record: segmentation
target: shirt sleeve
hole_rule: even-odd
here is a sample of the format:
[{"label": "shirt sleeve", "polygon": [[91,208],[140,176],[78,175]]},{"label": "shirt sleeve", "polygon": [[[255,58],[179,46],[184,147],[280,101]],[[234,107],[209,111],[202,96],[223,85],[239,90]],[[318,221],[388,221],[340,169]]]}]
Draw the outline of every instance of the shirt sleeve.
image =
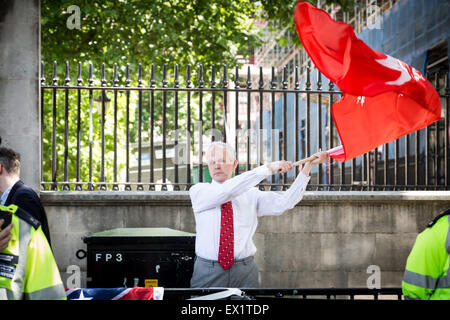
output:
[{"label": "shirt sleeve", "polygon": [[270,169],[265,165],[264,165],[238,175],[222,183],[199,183],[193,186],[189,191],[190,196],[194,213],[198,213],[218,206],[240,195],[261,182],[264,178],[272,173]]},{"label": "shirt sleeve", "polygon": [[273,191],[262,191],[258,190],[258,194],[257,205],[258,216],[271,215],[279,215],[283,214],[286,210],[291,209],[303,198],[303,194],[310,179],[310,176],[307,177],[302,171],[297,177],[294,182],[289,189],[282,193],[277,192]]}]

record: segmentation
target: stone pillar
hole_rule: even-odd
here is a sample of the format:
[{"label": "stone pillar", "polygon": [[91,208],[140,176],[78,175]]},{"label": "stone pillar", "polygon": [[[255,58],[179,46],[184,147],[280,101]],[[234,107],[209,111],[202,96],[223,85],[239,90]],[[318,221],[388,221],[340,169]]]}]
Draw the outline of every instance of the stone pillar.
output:
[{"label": "stone pillar", "polygon": [[40,0],[0,0],[0,129],[1,145],[12,148],[19,152],[22,158],[21,175],[22,180],[37,191],[39,191],[41,154],[40,140],[40,87],[39,83],[40,65]]}]

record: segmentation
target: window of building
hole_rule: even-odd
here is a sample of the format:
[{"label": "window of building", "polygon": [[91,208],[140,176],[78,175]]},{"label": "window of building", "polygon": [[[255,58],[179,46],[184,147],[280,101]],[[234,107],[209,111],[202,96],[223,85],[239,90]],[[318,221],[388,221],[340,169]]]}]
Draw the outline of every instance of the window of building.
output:
[{"label": "window of building", "polygon": [[439,91],[442,96],[445,92],[445,78],[449,70],[448,45],[447,41],[441,41],[432,47],[427,51],[426,66],[426,75],[427,77]]},{"label": "window of building", "polygon": [[[433,184],[439,184],[444,183],[445,175],[445,161],[441,160],[445,158],[445,122],[442,120],[436,122],[428,127],[429,139],[426,152],[430,177],[432,177],[430,183]],[[444,97],[446,88],[446,77],[448,77],[449,68],[448,47],[447,41],[442,41],[431,47],[427,52],[426,65],[426,75],[428,79],[434,86],[440,95],[441,97],[441,105],[444,111],[445,110],[447,101]]]}]

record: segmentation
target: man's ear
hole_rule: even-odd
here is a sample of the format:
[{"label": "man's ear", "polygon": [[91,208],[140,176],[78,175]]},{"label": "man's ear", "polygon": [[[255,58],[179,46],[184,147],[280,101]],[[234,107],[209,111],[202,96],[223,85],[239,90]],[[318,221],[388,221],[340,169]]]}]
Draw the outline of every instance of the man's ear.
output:
[{"label": "man's ear", "polygon": [[233,172],[235,170],[238,164],[238,161],[236,160],[234,160],[233,167]]}]

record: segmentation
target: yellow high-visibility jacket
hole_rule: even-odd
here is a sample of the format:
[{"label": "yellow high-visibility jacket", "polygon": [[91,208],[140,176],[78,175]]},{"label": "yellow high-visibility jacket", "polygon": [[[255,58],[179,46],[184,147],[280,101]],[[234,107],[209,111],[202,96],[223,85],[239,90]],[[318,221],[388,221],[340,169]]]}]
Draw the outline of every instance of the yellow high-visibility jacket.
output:
[{"label": "yellow high-visibility jacket", "polygon": [[20,300],[24,299],[33,300],[66,300],[65,290],[51,249],[39,223],[35,218],[15,205],[11,205],[7,207],[0,205],[0,218],[11,221],[13,227],[11,230],[11,239],[7,248],[0,252],[0,300]]},{"label": "yellow high-visibility jacket", "polygon": [[449,264],[450,242],[450,209],[437,217],[429,223],[427,228],[417,236],[416,241],[410,254],[407,260],[402,286],[403,295],[407,299],[436,300],[450,300],[450,271]]}]

